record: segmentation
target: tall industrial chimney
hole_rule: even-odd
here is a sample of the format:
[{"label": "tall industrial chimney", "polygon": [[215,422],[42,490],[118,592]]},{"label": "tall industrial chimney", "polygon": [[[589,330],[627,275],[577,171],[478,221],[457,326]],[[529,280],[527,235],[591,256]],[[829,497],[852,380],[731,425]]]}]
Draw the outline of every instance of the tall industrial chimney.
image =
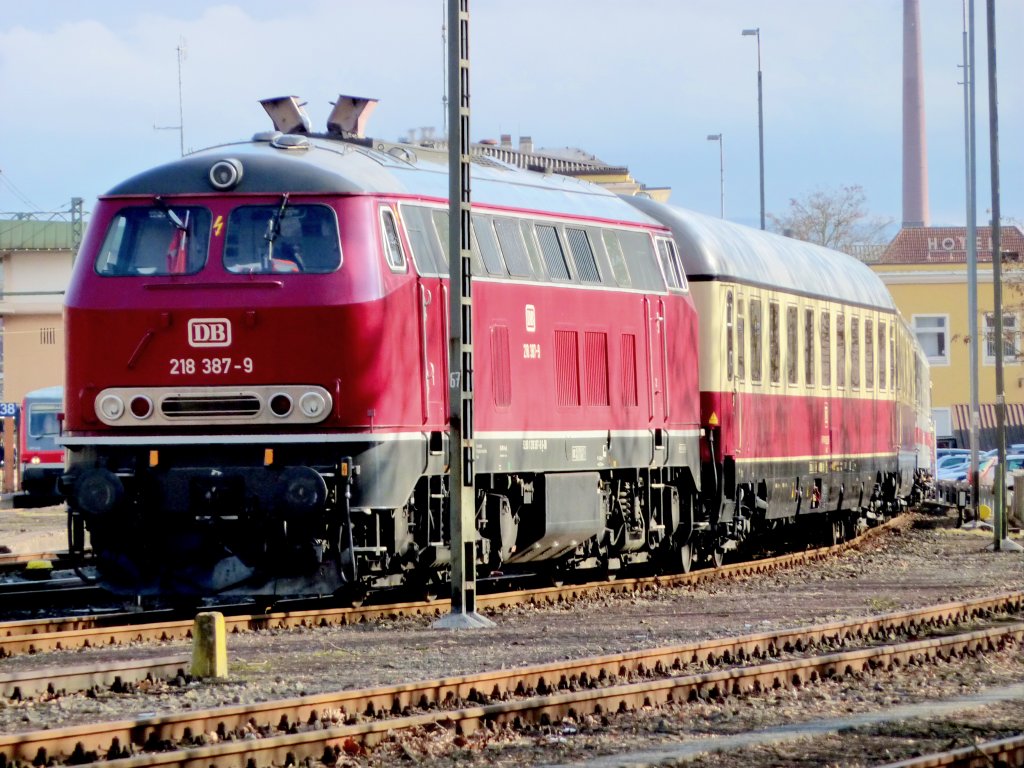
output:
[{"label": "tall industrial chimney", "polygon": [[927,179],[927,166],[924,109],[919,0],[904,0],[903,29],[903,227],[923,227],[929,225]]}]

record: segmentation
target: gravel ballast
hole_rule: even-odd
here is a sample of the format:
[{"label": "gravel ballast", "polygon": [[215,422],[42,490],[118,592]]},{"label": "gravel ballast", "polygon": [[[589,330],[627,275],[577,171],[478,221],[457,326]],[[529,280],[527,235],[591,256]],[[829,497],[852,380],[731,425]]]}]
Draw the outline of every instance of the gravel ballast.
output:
[{"label": "gravel ballast", "polygon": [[[1024,556],[985,551],[992,535],[953,529],[952,519],[917,514],[904,525],[834,559],[764,575],[637,595],[602,596],[564,605],[512,608],[492,615],[493,629],[453,631],[432,629],[430,618],[382,620],[367,625],[253,633],[228,637],[230,675],[225,681],[143,685],[138,693],[59,697],[49,701],[0,702],[0,729],[10,732],[354,688],[375,686],[624,651],[838,620],[1019,589],[1024,585]],[[463,740],[444,730],[398,737],[367,755],[340,755],[338,765],[394,765],[398,760],[418,765],[555,765],[607,758],[609,751],[640,754],[653,748],[811,720],[882,710],[901,704],[968,695],[993,686],[1024,680],[1024,664],[1017,649],[953,665],[827,682],[798,690],[598,718],[522,733],[500,732]],[[841,733],[811,742],[806,739],[754,746],[692,765],[857,765]],[[5,673],[33,667],[96,663],[127,655],[164,655],[189,652],[185,642],[133,648],[93,649],[3,660]],[[1019,703],[966,706],[966,711],[981,722],[995,722],[1003,711],[1015,712],[1020,723]],[[880,745],[878,754],[895,751],[900,740],[881,723],[877,738],[857,732],[855,743]],[[799,755],[828,743],[816,757],[804,763]],[[670,750],[658,760],[683,760]],[[940,728],[938,740],[953,738]]]}]

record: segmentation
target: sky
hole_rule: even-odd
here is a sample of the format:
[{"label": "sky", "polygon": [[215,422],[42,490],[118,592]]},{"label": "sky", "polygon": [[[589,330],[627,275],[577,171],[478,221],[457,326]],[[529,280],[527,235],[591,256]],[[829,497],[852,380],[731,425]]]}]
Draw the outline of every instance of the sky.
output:
[{"label": "sky", "polygon": [[[757,88],[758,37],[741,35],[743,29],[759,28],[763,95],[766,211],[783,216],[791,199],[855,184],[863,188],[870,214],[901,222],[902,0],[470,0],[471,136],[474,141],[529,135],[537,148],[579,147],[610,164],[628,166],[635,179],[650,186],[670,186],[674,204],[716,216],[720,213],[720,162],[724,169],[725,215],[735,222],[759,226],[759,192]],[[287,94],[302,97],[315,128],[323,125],[338,94],[378,98],[366,133],[391,141],[426,128],[444,133],[444,0],[239,0],[213,3],[200,0],[0,0],[0,213],[68,210],[72,196],[85,198],[85,208],[120,180],[179,156],[183,139],[186,152],[245,139],[271,125],[258,100]],[[920,0],[924,66],[930,218],[935,225],[965,225],[965,181],[962,0]],[[995,0],[1001,216],[1024,224],[1024,0]],[[978,224],[989,221],[991,206],[986,0],[975,0]],[[721,153],[708,134],[723,134]]]}]

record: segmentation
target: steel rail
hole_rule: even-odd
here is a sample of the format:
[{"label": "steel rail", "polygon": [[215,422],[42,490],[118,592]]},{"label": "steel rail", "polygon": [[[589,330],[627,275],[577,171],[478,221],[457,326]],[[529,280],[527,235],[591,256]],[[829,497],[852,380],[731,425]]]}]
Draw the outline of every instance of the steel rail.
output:
[{"label": "steel rail", "polygon": [[[477,607],[500,610],[517,605],[559,604],[599,594],[630,594],[744,578],[826,559],[859,545],[884,531],[905,523],[906,517],[902,516],[870,529],[858,538],[835,545],[758,560],[738,563],[680,574],[645,577],[507,592],[477,597]],[[0,622],[0,658],[19,654],[113,645],[129,642],[184,640],[191,638],[192,619],[145,623],[142,615],[134,624],[110,625],[111,618],[98,616]],[[436,617],[450,609],[450,600],[442,599],[353,608],[329,608],[225,617],[226,631],[233,632],[364,624],[374,620],[421,616]]]},{"label": "steel rail", "polygon": [[[703,699],[755,693],[782,687],[797,687],[826,678],[915,665],[998,649],[1024,639],[1024,624],[1020,623],[974,632],[811,657],[603,687],[582,687],[577,691],[534,695],[492,703],[464,706],[465,697],[457,697],[440,681],[410,686],[413,697],[404,706],[396,699],[392,688],[376,707],[368,705],[364,713],[375,720],[332,726],[350,710],[330,706],[326,700],[303,721],[282,715],[279,722],[257,720],[254,714],[239,722],[247,728],[247,737],[234,739],[223,710],[193,713],[188,725],[180,716],[107,724],[106,739],[116,727],[118,735],[104,746],[96,741],[97,726],[17,734],[3,737],[0,746],[10,764],[18,760],[47,764],[58,755],[69,755],[75,764],[93,761],[110,768],[126,768],[144,765],[207,768],[212,765],[242,765],[295,764],[307,757],[319,757],[352,744],[374,746],[397,731],[428,726],[451,728],[465,735],[497,724],[548,723],[586,713],[626,711]],[[213,745],[173,747],[208,732],[217,733],[222,741]],[[439,705],[453,707],[407,715],[410,707],[430,707],[429,693]],[[504,698],[499,689],[478,699],[484,701]],[[171,720],[178,720],[175,729],[165,729]],[[128,757],[139,749],[155,750]],[[361,692],[347,692],[344,696],[352,697]]]},{"label": "steel rail", "polygon": [[188,674],[191,658],[188,654],[163,657],[64,667],[57,669],[41,669],[0,675],[0,695],[15,700],[38,696],[45,693],[56,695],[96,689],[125,687],[147,679],[165,679]]},{"label": "steel rail", "polygon": [[[226,736],[245,728],[258,728],[268,733],[316,722],[344,721],[355,716],[381,717],[431,707],[453,707],[467,701],[484,703],[514,696],[549,694],[561,690],[615,684],[624,679],[681,672],[687,664],[750,659],[781,651],[833,645],[849,638],[881,638],[898,630],[913,632],[927,625],[940,627],[1000,610],[1022,610],[1024,596],[1018,593],[933,607],[780,632],[765,633],[497,671],[375,688],[312,695],[291,699],[229,706],[138,719],[0,736],[0,753],[11,765],[16,759],[34,760],[41,754],[49,756],[86,752],[118,754],[122,748],[138,749],[193,739],[194,735],[214,732]],[[747,674],[744,667],[688,676],[705,686]],[[808,659],[749,667],[774,675],[771,686],[789,663],[796,675]],[[839,655],[854,660],[875,658],[878,648],[864,648]],[[914,651],[937,647],[946,640],[924,640],[909,644]]]},{"label": "steel rail", "polygon": [[1024,734],[1012,737],[990,741],[943,752],[924,755],[884,765],[878,768],[991,768],[995,766],[1024,766]]},{"label": "steel rail", "polygon": [[8,552],[0,553],[0,571],[9,571],[25,565],[33,561],[38,560],[55,561],[68,556],[68,552],[46,551],[34,553],[22,553]]}]

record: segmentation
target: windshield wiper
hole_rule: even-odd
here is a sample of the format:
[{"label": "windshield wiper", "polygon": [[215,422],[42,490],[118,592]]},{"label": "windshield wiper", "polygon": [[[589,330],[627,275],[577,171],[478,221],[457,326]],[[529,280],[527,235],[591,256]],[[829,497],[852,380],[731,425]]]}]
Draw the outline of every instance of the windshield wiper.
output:
[{"label": "windshield wiper", "polygon": [[274,242],[280,234],[281,228],[281,222],[289,201],[289,193],[284,193],[279,208],[271,217],[268,221],[267,228],[264,237],[268,244],[268,259],[273,259],[273,248]]},{"label": "windshield wiper", "polygon": [[157,206],[166,213],[169,218],[176,228],[184,232],[188,232],[188,212],[186,212],[186,217],[184,221],[179,217],[173,209],[169,207],[164,199],[160,196],[156,196],[154,200]]}]

